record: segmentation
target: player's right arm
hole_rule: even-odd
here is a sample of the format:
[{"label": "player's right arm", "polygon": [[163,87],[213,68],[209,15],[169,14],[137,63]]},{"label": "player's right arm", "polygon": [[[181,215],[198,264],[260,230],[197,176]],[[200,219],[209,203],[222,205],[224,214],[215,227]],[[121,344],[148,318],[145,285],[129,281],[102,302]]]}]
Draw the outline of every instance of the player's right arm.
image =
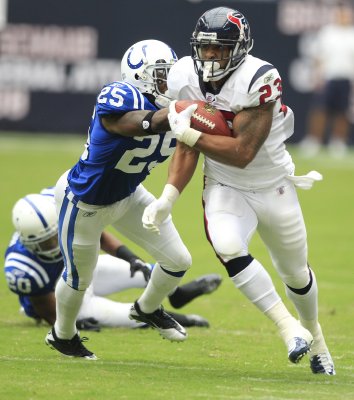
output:
[{"label": "player's right arm", "polygon": [[169,125],[167,117],[168,109],[164,109],[158,110],[153,108],[152,104],[133,86],[123,82],[115,82],[104,87],[98,96],[95,111],[100,119],[101,123],[106,130],[111,133],[129,137],[138,136],[142,136],[163,133],[169,130]]},{"label": "player's right arm", "polygon": [[200,153],[196,150],[178,141],[177,144],[176,149],[169,164],[167,184],[173,185],[177,189],[180,194],[187,185],[191,179],[194,173],[197,166],[199,155]]},{"label": "player's right arm", "polygon": [[268,136],[272,125],[274,102],[269,102],[259,106],[245,109],[238,113],[233,120],[233,129],[235,138],[202,134],[194,146],[195,149],[198,150],[214,160],[241,168],[244,168],[253,160]]},{"label": "player's right arm", "polygon": [[32,305],[37,315],[42,319],[43,319],[51,325],[53,325],[56,319],[56,308],[55,295],[53,291],[44,295],[34,296],[29,296]]},{"label": "player's right arm", "polygon": [[[101,118],[102,124],[107,131],[114,134],[118,134],[124,136],[145,136],[149,134],[142,126],[142,122],[144,119],[151,111],[140,110],[138,111],[130,111],[122,115],[108,115]],[[155,111],[150,121],[152,134],[164,133],[170,129],[167,117],[168,108]]]},{"label": "player's right arm", "polygon": [[153,232],[159,233],[159,227],[171,212],[173,205],[181,193],[192,177],[197,166],[199,155],[200,153],[194,149],[180,142],[178,142],[169,167],[168,179],[161,196],[146,207],[143,214],[142,220],[144,228]]}]

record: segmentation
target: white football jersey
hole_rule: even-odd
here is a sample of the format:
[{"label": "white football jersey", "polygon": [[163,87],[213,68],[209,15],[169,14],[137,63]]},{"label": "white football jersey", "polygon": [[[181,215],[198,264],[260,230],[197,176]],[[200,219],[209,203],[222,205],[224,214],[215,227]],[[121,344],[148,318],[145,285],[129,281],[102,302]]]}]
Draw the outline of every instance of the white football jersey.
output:
[{"label": "white football jersey", "polygon": [[284,141],[293,134],[294,124],[294,118],[292,110],[281,103],[281,79],[277,70],[270,64],[258,58],[248,55],[242,65],[234,71],[225,83],[218,94],[203,93],[200,87],[198,78],[191,57],[185,57],[181,59],[171,68],[168,78],[168,86],[171,97],[178,100],[186,99],[207,101],[218,109],[236,114],[246,108],[255,107],[270,101],[276,101],[273,114],[273,123],[268,137],[258,152],[254,160],[243,169],[221,163],[205,156],[204,165],[204,174],[208,177],[229,186],[245,190],[254,190],[266,188],[279,182],[286,176],[294,172],[294,165],[290,155],[285,148]]}]

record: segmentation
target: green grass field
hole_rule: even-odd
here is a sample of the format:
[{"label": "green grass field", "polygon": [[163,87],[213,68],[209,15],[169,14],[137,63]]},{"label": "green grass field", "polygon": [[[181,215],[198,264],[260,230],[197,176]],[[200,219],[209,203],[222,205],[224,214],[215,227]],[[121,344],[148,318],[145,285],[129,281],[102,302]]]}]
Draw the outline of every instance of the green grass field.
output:
[{"label": "green grass field", "polygon": [[[319,376],[311,374],[307,356],[296,366],[287,361],[286,350],[273,325],[241,296],[232,284],[208,244],[203,232],[201,196],[202,178],[201,165],[192,182],[175,206],[173,218],[193,256],[193,266],[184,279],[187,281],[202,274],[216,272],[225,278],[218,292],[197,299],[182,310],[189,313],[199,313],[210,320],[210,329],[189,328],[189,340],[183,343],[171,343],[161,339],[154,330],[105,329],[99,333],[90,333],[88,346],[100,359],[95,362],[66,359],[43,344],[48,326],[35,327],[32,321],[20,315],[17,298],[8,290],[3,275],[0,280],[0,399],[43,400],[178,399],[288,399],[354,399],[354,280],[353,267],[354,243],[353,239],[354,211],[354,152],[343,160],[332,160],[324,153],[310,161],[301,159],[294,148],[289,148],[297,165],[297,175],[313,169],[319,170],[324,176],[324,181],[316,184],[312,191],[299,191],[308,230],[310,262],[316,272],[320,293],[320,320],[335,362],[337,375],[333,377]],[[58,177],[75,162],[81,153],[85,137],[0,134],[0,174],[1,178],[0,243],[2,255],[12,234],[11,208],[19,197],[55,183]],[[251,248],[252,252],[267,268],[284,299],[283,287],[273,270],[267,253],[259,238],[255,236]],[[158,196],[163,186],[167,173],[167,164],[154,169],[145,186]],[[132,302],[140,292],[131,290],[112,298]],[[149,261],[153,261],[149,256],[129,241],[130,246]],[[285,298],[285,302],[293,312],[292,306]]]}]

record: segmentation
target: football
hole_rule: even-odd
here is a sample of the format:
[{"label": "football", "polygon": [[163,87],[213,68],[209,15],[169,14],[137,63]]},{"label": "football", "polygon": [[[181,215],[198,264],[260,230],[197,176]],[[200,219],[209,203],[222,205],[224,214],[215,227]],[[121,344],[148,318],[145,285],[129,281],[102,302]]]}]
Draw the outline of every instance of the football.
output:
[{"label": "football", "polygon": [[209,134],[213,135],[226,136],[232,136],[232,131],[229,127],[228,124],[221,111],[204,101],[200,100],[181,100],[176,102],[175,106],[176,112],[181,112],[189,106],[193,104],[198,104],[198,108],[196,110],[192,115],[191,122],[191,127],[199,131]]}]

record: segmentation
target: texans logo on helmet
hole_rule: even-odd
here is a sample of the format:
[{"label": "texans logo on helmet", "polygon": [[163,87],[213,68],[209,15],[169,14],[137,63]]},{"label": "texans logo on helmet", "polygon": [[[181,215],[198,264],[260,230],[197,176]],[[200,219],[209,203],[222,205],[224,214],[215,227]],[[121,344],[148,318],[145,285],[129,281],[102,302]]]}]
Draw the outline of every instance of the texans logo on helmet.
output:
[{"label": "texans logo on helmet", "polygon": [[229,12],[227,15],[227,19],[232,23],[237,25],[241,31],[241,20],[236,16],[231,13],[233,12]]},{"label": "texans logo on helmet", "polygon": [[227,19],[232,23],[238,26],[239,29],[242,35],[244,32],[247,36],[249,34],[248,29],[249,31],[249,27],[246,18],[240,13],[232,14],[234,13],[230,12],[227,15]]}]

